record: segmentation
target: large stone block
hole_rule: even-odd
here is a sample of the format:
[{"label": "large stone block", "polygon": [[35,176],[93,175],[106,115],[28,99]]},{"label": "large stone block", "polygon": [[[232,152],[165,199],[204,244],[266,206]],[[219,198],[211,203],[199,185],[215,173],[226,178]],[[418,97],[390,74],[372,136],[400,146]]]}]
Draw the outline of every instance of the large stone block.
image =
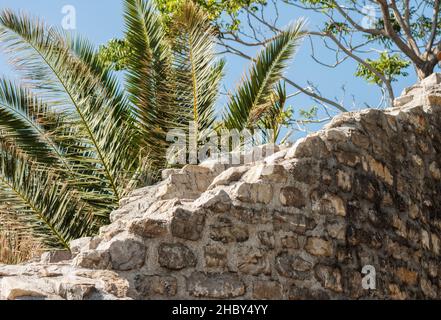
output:
[{"label": "large stone block", "polygon": [[205,226],[205,216],[203,213],[186,210],[182,208],[177,208],[173,213],[173,217],[171,223],[171,231],[172,235],[183,239],[196,241],[200,239],[203,230]]},{"label": "large stone block", "polygon": [[189,267],[193,267],[196,265],[197,261],[196,257],[192,251],[186,246],[180,243],[161,243],[158,248],[158,259],[159,265],[168,269],[175,270],[180,270]]},{"label": "large stone block", "polygon": [[210,273],[194,272],[187,280],[187,289],[189,294],[194,297],[203,298],[208,298],[223,299],[239,297],[245,295],[246,289],[244,282],[237,275],[229,273]]},{"label": "large stone block", "polygon": [[215,241],[219,241],[224,243],[239,242],[243,242],[249,240],[249,234],[248,227],[244,224],[234,223],[232,219],[231,219],[226,216],[220,216],[216,218],[215,223],[210,226],[210,238]]}]

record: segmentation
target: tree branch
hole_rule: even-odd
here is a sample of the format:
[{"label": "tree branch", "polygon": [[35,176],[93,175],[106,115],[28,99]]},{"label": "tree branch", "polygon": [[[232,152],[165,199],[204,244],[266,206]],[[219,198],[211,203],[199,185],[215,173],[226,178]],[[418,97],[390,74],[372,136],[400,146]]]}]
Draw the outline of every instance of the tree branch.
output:
[{"label": "tree branch", "polygon": [[366,68],[377,76],[383,83],[386,87],[388,91],[390,100],[393,101],[395,96],[394,95],[393,89],[389,80],[382,74],[368,63],[359,57],[352,53],[350,49],[346,48],[332,33],[326,33],[321,35],[326,36],[332,40],[333,40],[336,45],[349,56],[359,63],[366,67]]},{"label": "tree branch", "polygon": [[389,6],[386,0],[376,0],[379,4],[381,9],[384,22],[385,30],[387,35],[397,46],[401,51],[405,54],[418,66],[423,66],[424,62],[417,53],[412,50],[409,46],[405,44],[397,34],[393,28],[390,18],[389,13]]},{"label": "tree branch", "polygon": [[359,24],[354,21],[335,0],[332,1],[335,6],[337,10],[353,27],[359,31],[367,33],[376,36],[386,35],[384,31],[379,29],[368,29],[363,27]]},{"label": "tree branch", "polygon": [[426,47],[426,52],[425,54],[427,59],[429,55],[432,50],[438,28],[438,23],[440,4],[440,0],[435,0],[434,3],[434,12],[432,20],[432,27],[430,37]]},{"label": "tree branch", "polygon": [[401,28],[403,29],[406,36],[409,44],[414,51],[419,55],[420,51],[418,46],[413,36],[409,27],[405,22],[398,9],[395,0],[391,0],[391,6],[394,13],[394,15],[398,22]]},{"label": "tree branch", "polygon": [[[286,77],[283,77],[283,80],[287,83],[301,92],[313,98],[323,102],[324,103],[328,104],[338,109],[339,111],[344,112],[348,112],[348,110],[338,103],[336,102],[321,96],[309,90],[304,88],[293,81]],[[254,61],[254,59],[243,52],[237,49],[232,47],[225,43],[221,41],[220,45],[227,49],[228,52],[239,56],[245,59],[252,61]]]}]

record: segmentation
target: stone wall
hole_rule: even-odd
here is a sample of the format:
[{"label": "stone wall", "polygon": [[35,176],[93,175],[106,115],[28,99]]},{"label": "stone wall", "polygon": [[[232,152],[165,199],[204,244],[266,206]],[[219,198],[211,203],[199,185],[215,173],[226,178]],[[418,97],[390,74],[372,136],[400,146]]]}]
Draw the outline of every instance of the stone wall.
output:
[{"label": "stone wall", "polygon": [[[263,160],[239,167],[207,162],[200,166],[189,165],[180,170],[163,171],[164,180],[157,185],[138,190],[122,201],[120,209],[112,213],[110,225],[102,228],[98,236],[74,241],[70,252],[45,253],[39,261],[19,266],[0,266],[0,296],[4,299],[192,299],[200,298],[239,299],[316,299],[359,298],[416,299],[441,298],[441,88],[439,75],[434,75],[406,91],[403,96],[396,100],[394,108],[383,111],[373,109],[339,115],[324,130],[300,140],[294,146],[283,146]],[[376,271],[376,290],[365,290],[362,286],[362,267],[372,265]]]}]

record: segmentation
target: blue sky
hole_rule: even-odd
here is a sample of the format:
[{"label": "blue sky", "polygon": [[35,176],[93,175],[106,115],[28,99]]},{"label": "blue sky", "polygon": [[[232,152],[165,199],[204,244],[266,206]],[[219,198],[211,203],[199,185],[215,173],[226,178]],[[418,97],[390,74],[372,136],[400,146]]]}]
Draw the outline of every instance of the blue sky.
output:
[{"label": "blue sky", "polygon": [[[72,5],[76,8],[77,24],[77,32],[86,36],[97,45],[105,43],[112,38],[117,38],[123,36],[124,24],[122,14],[122,0],[32,0],[0,0],[0,9],[7,8],[24,11],[33,15],[42,17],[50,24],[60,26],[63,18],[62,8],[66,5]],[[336,69],[330,69],[316,64],[311,58],[311,52],[309,42],[305,41],[287,71],[287,77],[303,85],[307,85],[308,81],[314,82],[318,87],[323,95],[331,98],[343,96],[342,85],[346,86],[346,97],[345,101],[348,106],[352,106],[352,100],[355,99],[355,109],[361,109],[365,107],[364,103],[376,105],[379,98],[379,90],[373,85],[368,84],[364,81],[353,76],[356,69],[356,64],[348,60]],[[248,61],[235,56],[227,56],[227,69],[224,84],[227,89],[232,89],[238,82],[249,65]],[[304,14],[291,7],[280,11],[280,20],[282,25],[286,25]],[[307,96],[299,95],[289,101],[297,113],[300,108],[306,108],[314,104]],[[409,67],[410,76],[406,78],[401,78],[394,84],[397,96],[405,86],[406,87],[412,84],[416,81],[413,70]],[[5,58],[0,52],[0,74],[14,77],[15,75],[7,65]],[[320,24],[320,15],[308,13],[308,27],[313,29]],[[332,56],[326,50],[318,50],[317,54],[332,63]],[[311,130],[319,129],[319,126],[312,126]],[[249,54],[256,54],[250,49]],[[219,109],[224,101],[221,99]],[[299,132],[297,136],[304,134]]]}]

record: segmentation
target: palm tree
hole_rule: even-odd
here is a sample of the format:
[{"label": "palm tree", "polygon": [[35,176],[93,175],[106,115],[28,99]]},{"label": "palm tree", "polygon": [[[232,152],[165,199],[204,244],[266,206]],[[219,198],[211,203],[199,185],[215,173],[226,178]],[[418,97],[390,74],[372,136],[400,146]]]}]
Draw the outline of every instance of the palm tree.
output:
[{"label": "palm tree", "polygon": [[[201,142],[207,130],[215,128],[215,108],[223,72],[224,62],[215,58],[215,33],[203,11],[191,2],[185,3],[167,30],[153,3],[142,0],[124,0],[125,6],[126,40],[132,54],[127,61],[125,82],[121,85],[109,66],[100,59],[97,50],[86,40],[48,26],[40,20],[6,10],[0,14],[0,44],[22,77],[19,85],[5,79],[0,80],[0,221],[12,221],[16,233],[33,237],[48,247],[68,247],[70,240],[95,233],[100,226],[106,223],[110,212],[118,206],[119,200],[136,187],[155,182],[159,171],[167,166],[166,153],[169,144],[166,140],[167,131],[176,128],[187,128],[190,121],[195,123]],[[275,114],[283,111],[284,101],[280,93],[282,72],[303,35],[303,23],[299,22],[282,33],[259,54],[250,72],[231,99],[221,122],[221,127],[242,129],[257,124],[263,128]]]}]

